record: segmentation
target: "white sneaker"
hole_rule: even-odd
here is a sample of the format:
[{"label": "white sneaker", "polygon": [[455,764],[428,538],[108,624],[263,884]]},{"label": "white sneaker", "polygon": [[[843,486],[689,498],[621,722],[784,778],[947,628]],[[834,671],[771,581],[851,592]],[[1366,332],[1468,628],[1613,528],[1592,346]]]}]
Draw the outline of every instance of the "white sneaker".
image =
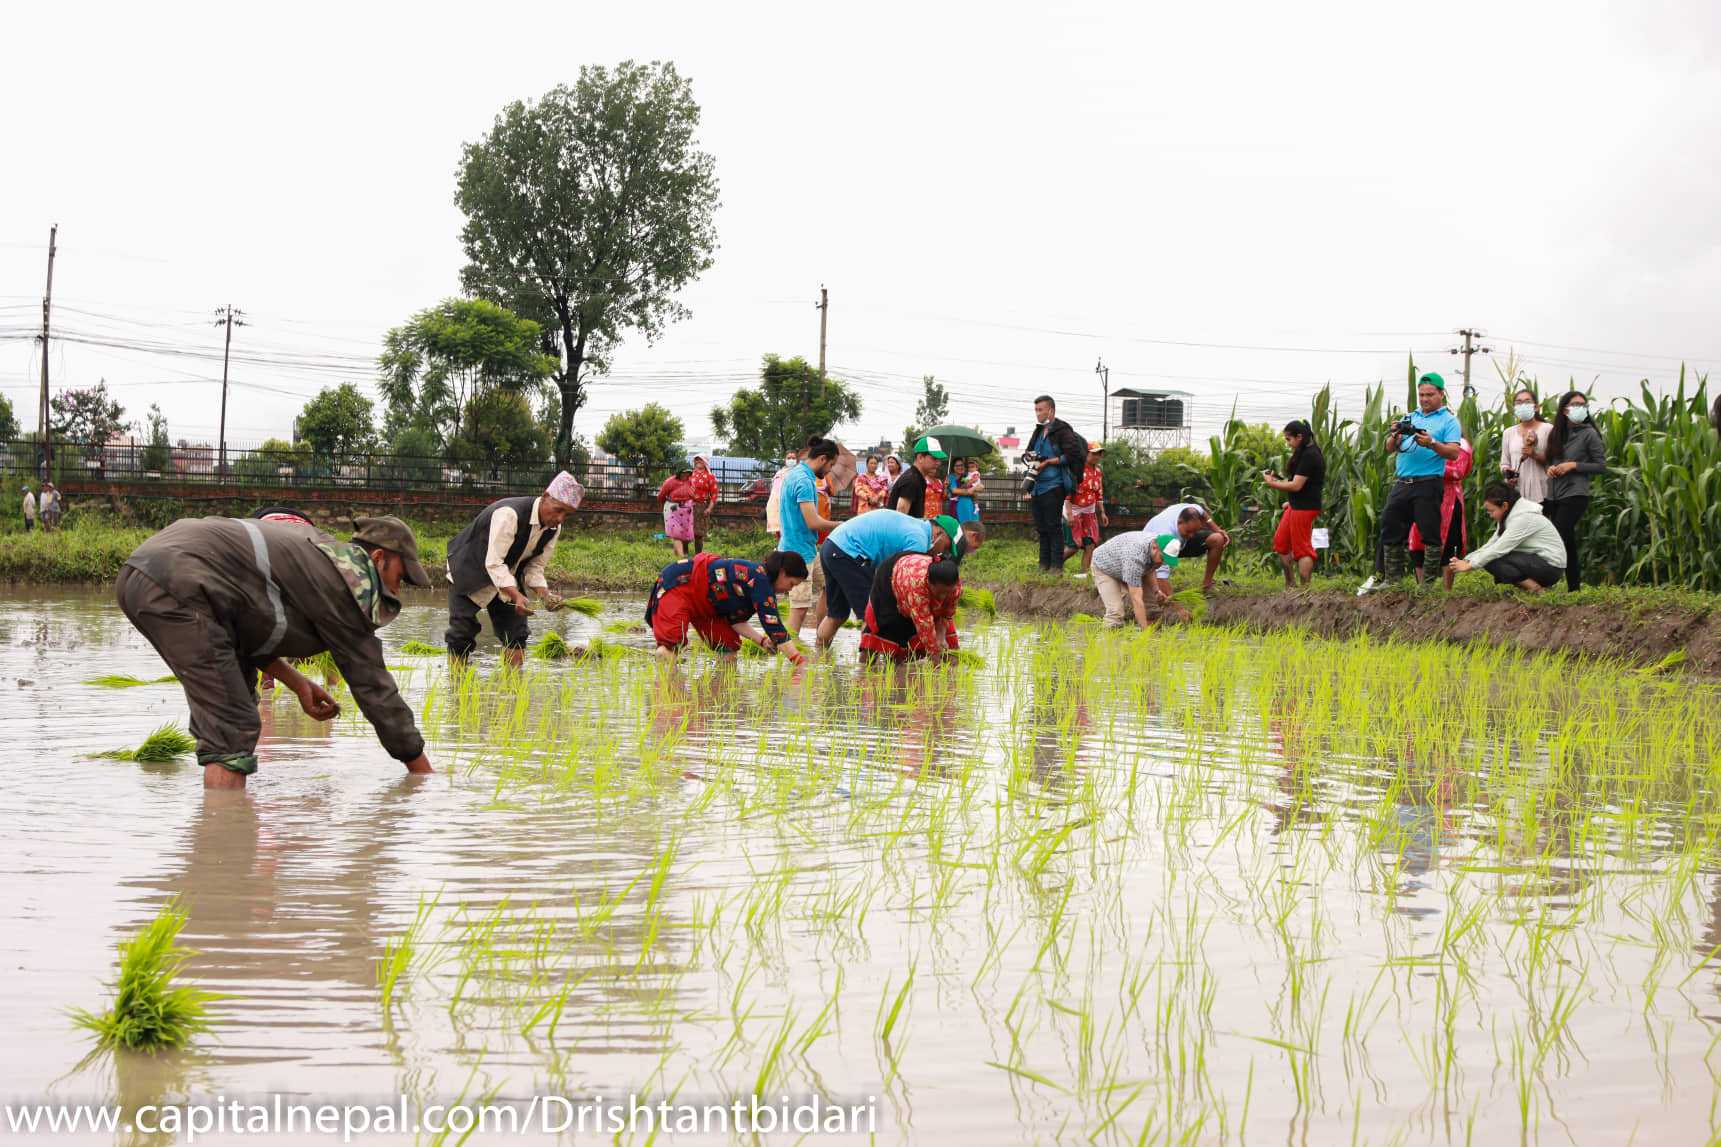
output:
[{"label": "white sneaker", "polygon": [[1377,575],[1370,575],[1364,583],[1360,586],[1356,592],[1356,596],[1361,597],[1373,592],[1377,587]]}]

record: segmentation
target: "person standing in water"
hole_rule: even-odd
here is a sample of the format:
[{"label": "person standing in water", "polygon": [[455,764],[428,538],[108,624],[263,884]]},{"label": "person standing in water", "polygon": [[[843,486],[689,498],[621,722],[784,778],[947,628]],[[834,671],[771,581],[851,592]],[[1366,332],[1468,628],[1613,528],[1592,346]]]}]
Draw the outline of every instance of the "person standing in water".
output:
[{"label": "person standing in water", "polygon": [[115,590],[122,611],[173,671],[185,692],[205,788],[240,788],[257,767],[256,746],[262,730],[254,681],[263,670],[295,693],[308,716],[326,722],[341,711],[331,696],[297,671],[289,661],[329,651],[350,691],[387,751],[413,773],[431,773],[421,734],[386,665],[376,631],[398,616],[400,584],[429,586],[412,531],[395,517],[359,518],[351,542],[342,542],[304,523],[211,517],[177,521],[139,546],[120,571]]},{"label": "person standing in water", "polygon": [[[645,618],[663,658],[671,661],[686,643],[689,629],[696,631],[709,647],[727,656],[737,653],[744,637],[771,653],[781,652],[797,665],[805,661],[781,619],[777,601],[807,579],[807,565],[797,552],[777,550],[762,563],[704,553],[665,567],[660,573],[648,599]],[[757,616],[759,627],[748,623]]]},{"label": "person standing in water", "polygon": [[563,600],[548,588],[545,571],[556,546],[561,526],[580,504],[584,488],[565,470],[553,479],[543,495],[503,498],[487,507],[448,544],[449,621],[444,640],[450,657],[463,662],[472,655],[480,631],[479,610],[487,611],[509,666],[521,665],[529,635],[527,618],[531,610],[522,585],[554,610]]}]

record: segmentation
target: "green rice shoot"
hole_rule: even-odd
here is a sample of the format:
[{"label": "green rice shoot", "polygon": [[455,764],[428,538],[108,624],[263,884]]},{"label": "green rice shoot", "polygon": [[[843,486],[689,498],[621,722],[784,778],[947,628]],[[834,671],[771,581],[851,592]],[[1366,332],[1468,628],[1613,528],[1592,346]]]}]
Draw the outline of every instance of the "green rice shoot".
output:
[{"label": "green rice shoot", "polygon": [[977,610],[994,617],[998,611],[994,592],[990,589],[982,587],[966,587],[962,590],[959,600],[960,606]]},{"label": "green rice shoot", "polygon": [[579,597],[565,600],[563,608],[588,616],[596,617],[602,611],[602,602],[597,599],[588,597]]},{"label": "green rice shoot", "polygon": [[114,689],[177,683],[177,677],[171,674],[151,679],[147,679],[128,674],[107,674],[86,680],[81,684]]},{"label": "green rice shoot", "polygon": [[94,758],[145,763],[168,763],[194,751],[196,747],[195,739],[176,725],[170,723],[158,727],[135,749],[111,750],[95,754]]},{"label": "green rice shoot", "polygon": [[1208,608],[1208,602],[1206,598],[1198,589],[1188,589],[1173,594],[1172,600],[1186,609],[1192,622],[1199,622],[1205,614]]},{"label": "green rice shoot", "polygon": [[560,633],[552,630],[544,633],[532,647],[533,656],[548,660],[563,660],[573,655],[574,650]]},{"label": "green rice shoot", "polygon": [[403,643],[399,650],[402,654],[410,656],[441,656],[445,651],[442,647],[418,640],[410,640]]},{"label": "green rice shoot", "polygon": [[99,1051],[127,1050],[150,1053],[187,1047],[197,1035],[209,1030],[207,1004],[219,996],[175,982],[191,953],[177,945],[178,936],[188,919],[174,901],[165,906],[144,928],[119,948],[119,968],[114,997],[108,1009],[99,1013],[74,1008],[71,1014],[75,1025],[93,1034]]}]

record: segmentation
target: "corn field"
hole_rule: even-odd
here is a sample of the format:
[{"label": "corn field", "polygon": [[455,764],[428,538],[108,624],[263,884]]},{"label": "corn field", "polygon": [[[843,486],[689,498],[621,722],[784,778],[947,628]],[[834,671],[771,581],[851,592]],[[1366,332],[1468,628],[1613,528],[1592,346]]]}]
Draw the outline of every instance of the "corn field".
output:
[{"label": "corn field", "polygon": [[[1608,471],[1593,480],[1591,505],[1579,528],[1585,582],[1656,584],[1721,592],[1721,441],[1712,420],[1705,376],[1690,385],[1682,368],[1673,392],[1657,396],[1645,380],[1639,397],[1591,405],[1606,448]],[[1382,448],[1387,428],[1398,411],[1413,408],[1414,400],[1390,403],[1383,383],[1368,390],[1359,417],[1343,418],[1326,387],[1315,398],[1308,419],[1324,452],[1327,469],[1322,513],[1316,525],[1330,530],[1331,546],[1323,563],[1326,572],[1364,574],[1371,568],[1380,516],[1393,476],[1393,458]],[[1277,566],[1269,545],[1282,497],[1261,484],[1261,469],[1285,470],[1284,456],[1262,456],[1241,420],[1232,420],[1221,435],[1210,437],[1211,463],[1205,471],[1190,468],[1187,496],[1206,505],[1227,528],[1241,521],[1242,560]],[[1550,392],[1526,377],[1507,374],[1499,402],[1484,408],[1472,395],[1455,408],[1476,459],[1465,485],[1467,524],[1472,549],[1494,533],[1482,507],[1482,491],[1498,479],[1502,435],[1515,421],[1509,408],[1513,389],[1528,385],[1540,397],[1544,415],[1551,421],[1562,388]],[[1405,393],[1413,395],[1417,368],[1411,363]]]}]

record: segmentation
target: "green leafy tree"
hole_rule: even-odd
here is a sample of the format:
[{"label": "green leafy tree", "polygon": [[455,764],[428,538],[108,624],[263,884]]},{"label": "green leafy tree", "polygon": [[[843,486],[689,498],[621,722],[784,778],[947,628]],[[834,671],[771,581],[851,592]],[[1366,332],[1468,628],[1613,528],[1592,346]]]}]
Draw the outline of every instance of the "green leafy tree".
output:
[{"label": "green leafy tree", "polygon": [[10,400],[5,395],[0,395],[0,441],[16,439],[19,435],[19,426]]},{"label": "green leafy tree", "polygon": [[561,396],[555,454],[565,466],[573,446],[573,419],[586,400],[586,378],[607,369],[609,353],[630,329],[653,339],[670,323],[690,313],[674,295],[711,265],[716,243],[714,213],[718,200],[714,158],[695,144],[700,112],[688,82],[669,63],[622,62],[613,69],[586,65],[572,87],[558,86],[536,101],[505,106],[487,135],[463,148],[455,200],[467,219],[460,236],[468,262],[461,275],[466,289],[543,323],[543,348],[557,359],[553,375]]},{"label": "green leafy tree", "polygon": [[641,478],[650,481],[660,480],[681,457],[680,443],[684,433],[683,422],[660,404],[651,403],[639,409],[611,415],[596,440],[597,445],[621,463],[635,467]]},{"label": "green leafy tree", "polygon": [[546,460],[549,452],[544,427],[535,417],[527,399],[519,393],[496,389],[485,392],[469,400],[462,422],[462,433],[451,442],[450,459],[469,469],[482,468],[495,477],[503,468],[539,466]]},{"label": "green leafy tree", "polygon": [[382,471],[383,477],[390,482],[418,485],[438,484],[441,480],[441,467],[442,447],[435,434],[427,428],[420,426],[406,426],[394,435],[389,442],[390,459]]},{"label": "green leafy tree", "polygon": [[128,427],[123,406],[108,393],[104,378],[95,387],[64,390],[50,399],[50,426],[55,436],[63,441],[100,446]]},{"label": "green leafy tree", "polygon": [[142,458],[143,468],[148,472],[159,473],[169,469],[172,461],[171,442],[165,417],[157,404],[152,403],[146,416],[147,442]]},{"label": "green leafy tree", "polygon": [[278,438],[268,438],[258,448],[247,452],[232,469],[243,480],[259,483],[273,483],[287,476],[283,471],[297,472],[311,462],[310,447],[304,443],[297,444]]},{"label": "green leafy tree", "polygon": [[407,426],[420,426],[434,433],[442,451],[463,432],[462,421],[472,399],[494,389],[526,394],[542,387],[555,368],[555,358],[542,352],[540,324],[484,299],[449,299],[418,314],[386,335],[379,382],[385,408],[384,432],[392,439]]},{"label": "green leafy tree", "polygon": [[761,458],[781,458],[787,450],[802,447],[811,435],[827,436],[838,424],[858,418],[862,408],[861,399],[841,381],[825,378],[801,357],[785,359],[770,354],[764,358],[759,387],[737,390],[727,407],[714,407],[710,417],[713,428],[734,453]]},{"label": "green leafy tree", "polygon": [[307,443],[316,454],[328,458],[362,452],[370,447],[374,438],[373,403],[351,383],[344,383],[336,387],[325,388],[305,404],[295,423],[295,437]]},{"label": "green leafy tree", "polygon": [[936,382],[934,375],[925,375],[922,380],[923,396],[917,401],[914,424],[904,430],[902,449],[905,453],[912,450],[914,444],[927,428],[948,423],[949,417],[949,389]]}]

